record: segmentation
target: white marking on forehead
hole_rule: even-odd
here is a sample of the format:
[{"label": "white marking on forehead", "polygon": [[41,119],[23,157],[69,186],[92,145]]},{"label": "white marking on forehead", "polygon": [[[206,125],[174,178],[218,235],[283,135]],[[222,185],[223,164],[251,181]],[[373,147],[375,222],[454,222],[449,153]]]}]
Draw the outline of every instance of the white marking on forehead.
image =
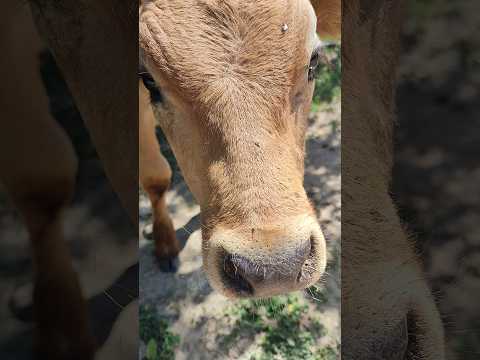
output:
[{"label": "white marking on forehead", "polygon": [[322,43],[318,36],[316,30],[317,22],[317,18],[314,10],[309,0],[301,0],[304,4],[307,10],[309,22],[309,28],[307,38],[306,48],[311,52],[319,45]]}]

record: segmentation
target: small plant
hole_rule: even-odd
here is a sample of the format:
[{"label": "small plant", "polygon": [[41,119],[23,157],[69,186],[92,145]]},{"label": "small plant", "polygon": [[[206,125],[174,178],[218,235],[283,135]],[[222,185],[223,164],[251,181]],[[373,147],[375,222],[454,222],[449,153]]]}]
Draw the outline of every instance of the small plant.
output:
[{"label": "small plant", "polygon": [[338,351],[330,346],[325,347],[319,350],[315,353],[314,360],[335,360],[339,358],[338,353]]},{"label": "small plant", "polygon": [[157,314],[155,310],[147,306],[141,306],[139,314],[140,332],[140,338],[147,346],[146,355],[143,360],[174,360],[175,358],[174,352],[180,341],[180,337],[169,330],[168,322]]},{"label": "small plant", "polygon": [[230,334],[220,338],[220,346],[224,348],[228,348],[241,336],[252,336],[257,333],[263,331],[264,327],[263,323],[255,302],[246,300],[241,300],[238,305],[228,309],[225,315],[227,316],[236,318],[235,325]]},{"label": "small plant", "polygon": [[279,359],[298,360],[328,360],[337,358],[328,357],[331,350],[336,357],[337,352],[332,348],[316,349],[315,345],[318,339],[327,334],[320,320],[308,314],[309,305],[293,295],[275,297],[264,301],[247,300],[241,301],[227,312],[226,316],[230,316],[235,318],[234,326],[230,334],[220,339],[222,345],[227,348],[241,337],[248,337],[253,338],[260,333],[259,351],[250,357],[250,360],[275,360]]}]

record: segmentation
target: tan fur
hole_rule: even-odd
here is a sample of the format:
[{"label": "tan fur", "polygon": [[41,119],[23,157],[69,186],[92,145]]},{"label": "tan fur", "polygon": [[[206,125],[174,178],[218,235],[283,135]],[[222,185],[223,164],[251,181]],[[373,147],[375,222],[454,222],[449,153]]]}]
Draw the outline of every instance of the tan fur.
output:
[{"label": "tan fur", "polygon": [[337,0],[311,0],[312,6],[314,7],[317,18],[317,32],[321,38],[330,38],[337,39],[341,37],[341,23],[342,17],[341,10],[342,12],[341,2]]}]

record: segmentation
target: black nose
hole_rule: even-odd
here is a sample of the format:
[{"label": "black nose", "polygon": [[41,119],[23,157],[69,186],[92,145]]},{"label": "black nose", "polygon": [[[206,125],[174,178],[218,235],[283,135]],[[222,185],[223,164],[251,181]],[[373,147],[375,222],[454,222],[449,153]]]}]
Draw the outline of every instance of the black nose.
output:
[{"label": "black nose", "polygon": [[224,253],[222,274],[224,285],[233,290],[240,296],[254,296],[258,291],[263,292],[269,291],[278,292],[290,291],[298,287],[304,280],[308,280],[308,272],[313,270],[313,265],[309,261],[313,256],[313,246],[310,239],[296,248],[287,248],[282,251],[279,249],[278,253],[274,255],[262,255],[260,248],[258,258],[263,260],[250,259],[239,254]]}]

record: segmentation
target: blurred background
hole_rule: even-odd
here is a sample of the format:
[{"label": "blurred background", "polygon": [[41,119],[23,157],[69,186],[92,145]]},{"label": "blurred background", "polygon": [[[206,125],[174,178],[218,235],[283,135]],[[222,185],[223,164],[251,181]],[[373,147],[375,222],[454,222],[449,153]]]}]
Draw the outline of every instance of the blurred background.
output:
[{"label": "blurred background", "polygon": [[[121,312],[138,297],[138,266],[134,266],[138,259],[138,243],[137,232],[105,176],[104,172],[83,122],[60,72],[51,54],[46,50],[38,54],[41,60],[40,71],[50,103],[51,113],[68,135],[74,146],[79,162],[76,187],[73,201],[67,210],[64,224],[66,239],[69,245],[85,296],[89,299],[89,307],[94,333],[101,348],[98,359],[132,359],[131,347],[137,348],[136,340],[138,336],[135,328],[124,326],[132,331],[129,341],[122,340],[118,334],[111,336],[112,332]],[[31,256],[31,249],[27,232],[20,215],[11,203],[0,182],[0,359],[32,359],[33,334],[32,293],[33,270]],[[136,321],[136,311],[128,314],[130,322]],[[112,356],[119,349],[124,357]],[[8,152],[13,150],[2,148],[0,143],[0,151]],[[25,131],[29,131],[27,121]],[[5,122],[12,119],[0,119]],[[32,162],[36,158],[32,155]]]},{"label": "blurred background", "polygon": [[315,206],[327,243],[329,254],[327,272],[318,284],[307,291],[273,298],[263,302],[249,300],[237,301],[228,300],[211,289],[202,268],[200,227],[198,218],[199,208],[185,184],[172,152],[159,128],[158,135],[163,153],[170,163],[174,174],[171,188],[167,195],[167,204],[177,232],[177,237],[186,244],[179,256],[178,270],[174,273],[161,272],[158,263],[154,257],[151,239],[151,211],[148,199],[141,190],[139,199],[140,215],[140,359],[155,360],[199,360],[228,359],[263,360],[283,359],[288,360],[331,360],[340,358],[340,189],[341,185],[340,168],[340,142],[341,134],[340,93],[341,77],[340,46],[331,46],[326,53],[330,64],[321,66],[316,82],[314,101],[308,123],[306,146],[305,187]]},{"label": "blurred background", "polygon": [[480,358],[480,138],[480,40],[478,36],[480,28],[480,3],[475,0],[448,1],[444,0],[408,0],[407,20],[403,35],[403,51],[399,71],[400,80],[398,91],[398,123],[395,129],[395,164],[393,178],[393,197],[399,207],[400,215],[417,241],[418,249],[424,256],[426,269],[430,283],[438,302],[446,330],[449,359],[460,359],[471,360]]}]

